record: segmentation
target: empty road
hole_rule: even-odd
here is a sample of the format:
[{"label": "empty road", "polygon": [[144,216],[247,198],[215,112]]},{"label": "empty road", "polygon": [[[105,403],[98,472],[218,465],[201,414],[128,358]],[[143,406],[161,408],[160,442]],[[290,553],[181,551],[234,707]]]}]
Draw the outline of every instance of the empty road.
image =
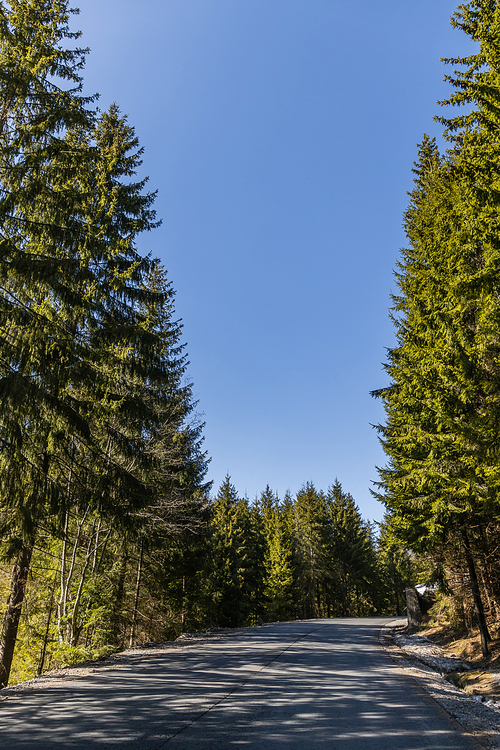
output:
[{"label": "empty road", "polygon": [[222,750],[235,749],[304,750],[471,750],[478,747],[455,730],[442,710],[407,677],[398,671],[377,641],[380,626],[390,618],[348,618],[283,623],[255,628],[170,653],[144,657],[133,664],[60,683],[56,687],[12,695],[0,703],[0,749],[5,750],[101,750],[110,749],[139,750]]}]

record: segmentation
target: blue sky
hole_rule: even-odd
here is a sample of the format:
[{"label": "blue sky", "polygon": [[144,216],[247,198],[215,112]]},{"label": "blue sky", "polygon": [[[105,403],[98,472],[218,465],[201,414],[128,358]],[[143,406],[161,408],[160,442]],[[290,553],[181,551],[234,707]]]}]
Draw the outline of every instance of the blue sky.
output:
[{"label": "blue sky", "polygon": [[252,499],[268,485],[281,496],[308,481],[325,490],[337,477],[356,500],[365,518],[380,520],[384,509],[368,492],[385,458],[371,424],[383,421],[383,409],[368,393],[388,382],[381,366],[394,335],[388,316],[395,264],[404,241],[401,219],[412,183],[411,166],[424,131],[438,136],[442,128],[432,120],[439,108],[435,102],[449,94],[440,57],[463,55],[472,51],[467,38],[448,23],[456,4],[447,0],[359,0],[355,4],[330,0],[144,0],[139,6],[135,0],[80,0],[81,13],[71,25],[83,31],[82,44],[91,48],[85,74],[86,93],[100,92],[102,110],[115,101],[127,115],[145,149],[144,170],[158,194],[156,209],[164,225],[142,239],[139,248],[161,258],[177,291],[176,313],[182,318],[194,390],[205,426],[205,447],[212,459],[209,472],[215,490],[228,472],[240,494]]}]

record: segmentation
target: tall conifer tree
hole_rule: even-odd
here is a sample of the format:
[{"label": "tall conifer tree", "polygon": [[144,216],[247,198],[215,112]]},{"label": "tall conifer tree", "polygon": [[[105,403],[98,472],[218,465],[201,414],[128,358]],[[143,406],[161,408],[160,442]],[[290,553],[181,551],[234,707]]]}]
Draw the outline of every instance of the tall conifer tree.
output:
[{"label": "tall conifer tree", "polygon": [[324,493],[317,490],[312,482],[308,482],[298,491],[294,505],[295,533],[295,563],[298,591],[303,610],[302,616],[306,618],[318,617],[322,612],[322,598],[326,567],[325,556],[326,511]]},{"label": "tall conifer tree", "polygon": [[500,463],[498,421],[500,307],[498,289],[500,274],[500,206],[498,184],[500,165],[497,145],[500,107],[498,72],[500,65],[500,7],[498,2],[479,0],[460,5],[451,22],[480,44],[477,54],[444,61],[459,67],[447,78],[455,89],[446,105],[472,105],[468,114],[440,118],[451,147],[442,161],[429,141],[422,143],[415,184],[405,222],[410,248],[404,253],[398,277],[401,294],[395,301],[398,346],[390,352],[388,369],[394,385],[383,392],[388,414],[387,424],[383,429],[383,443],[392,463],[382,471],[382,485],[389,508],[394,512],[390,523],[399,527],[410,544],[430,548],[434,545],[460,542],[467,565],[484,654],[488,653],[488,637],[477,568],[488,522],[499,517],[498,495]]},{"label": "tall conifer tree", "polygon": [[275,621],[286,619],[292,616],[294,608],[293,595],[293,569],[292,565],[293,545],[293,524],[288,524],[285,515],[285,508],[280,504],[279,499],[267,486],[260,498],[260,507],[263,518],[264,535],[265,539],[264,574],[264,589],[266,612],[269,619]]},{"label": "tall conifer tree", "polygon": [[332,590],[339,594],[340,616],[368,614],[374,608],[373,597],[376,580],[376,567],[373,543],[369,528],[363,520],[352,496],[344,492],[340,483],[337,479],[329,489],[326,498],[326,512],[329,523],[328,556],[331,563]]},{"label": "tall conifer tree", "polygon": [[[37,525],[40,518],[54,507],[57,490],[50,477],[51,452],[54,436],[68,424],[84,433],[85,428],[72,404],[65,400],[65,387],[68,381],[68,342],[72,349],[71,333],[59,321],[54,301],[63,299],[75,301],[73,276],[78,267],[61,246],[72,247],[81,230],[75,219],[78,201],[74,187],[67,182],[70,160],[64,135],[69,127],[91,127],[93,114],[86,111],[87,100],[82,99],[80,70],[85,56],[85,50],[63,48],[63,41],[79,36],[69,32],[67,1],[33,0],[29,3],[12,0],[0,3],[0,63],[3,72],[0,83],[0,325],[2,333],[0,359],[0,377],[2,460],[1,507],[10,506],[11,512],[2,514],[11,543],[8,552],[16,557],[8,608],[4,618],[0,648],[0,686],[7,683]],[[82,161],[90,158],[89,152],[81,152]]]}]

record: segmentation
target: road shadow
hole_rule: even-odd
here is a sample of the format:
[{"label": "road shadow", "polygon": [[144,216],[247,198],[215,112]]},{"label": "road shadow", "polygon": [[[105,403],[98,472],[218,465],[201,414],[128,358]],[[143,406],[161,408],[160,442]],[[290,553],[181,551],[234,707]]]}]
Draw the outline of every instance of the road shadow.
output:
[{"label": "road shadow", "polygon": [[71,750],[118,748],[149,750],[173,749],[210,750],[229,748],[320,748],[338,748],[344,750],[447,750],[473,747],[466,738],[461,738],[431,700],[417,691],[412,682],[398,672],[376,641],[380,622],[372,618],[301,621],[252,629],[236,637],[194,646],[182,651],[142,659],[139,663],[57,685],[47,690],[23,694],[0,703],[0,747],[11,750],[67,748]]}]

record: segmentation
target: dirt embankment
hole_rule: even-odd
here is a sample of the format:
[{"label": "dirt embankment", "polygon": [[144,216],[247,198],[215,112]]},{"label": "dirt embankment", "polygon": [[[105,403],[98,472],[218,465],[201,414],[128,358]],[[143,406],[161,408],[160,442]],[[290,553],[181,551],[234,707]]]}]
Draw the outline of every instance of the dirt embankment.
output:
[{"label": "dirt embankment", "polygon": [[457,686],[463,689],[470,695],[482,696],[484,700],[491,700],[500,704],[500,639],[494,639],[489,643],[490,655],[485,659],[482,654],[479,633],[458,633],[445,626],[437,626],[425,630],[423,633],[432,643],[441,648],[446,656],[462,661],[466,664],[466,668],[462,670],[458,669],[451,671],[450,678]]}]

